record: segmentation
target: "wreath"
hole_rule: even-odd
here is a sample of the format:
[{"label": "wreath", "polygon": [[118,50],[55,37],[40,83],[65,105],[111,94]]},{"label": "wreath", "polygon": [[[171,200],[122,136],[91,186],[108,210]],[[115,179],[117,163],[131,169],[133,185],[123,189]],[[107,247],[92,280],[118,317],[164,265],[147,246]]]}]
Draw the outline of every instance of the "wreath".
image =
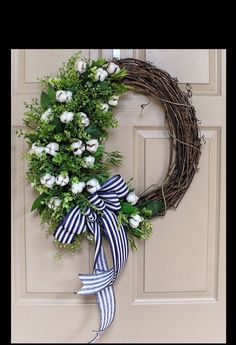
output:
[{"label": "wreath", "polygon": [[[115,300],[113,284],[128,259],[129,246],[136,248],[135,239],[147,239],[153,232],[151,218],[158,216],[163,216],[170,207],[176,208],[190,185],[196,172],[201,152],[201,139],[194,107],[190,102],[191,88],[187,84],[187,93],[180,90],[177,79],[149,63],[132,58],[108,61],[103,59],[90,61],[80,57],[80,52],[70,58],[61,68],[57,76],[44,77],[40,79],[43,89],[40,100],[34,98],[30,104],[25,103],[26,110],[23,121],[28,130],[19,130],[19,136],[25,137],[29,146],[29,151],[23,156],[28,162],[27,179],[39,194],[32,206],[31,211],[37,210],[43,222],[48,222],[48,234],[54,234],[54,243],[60,250],[57,254],[68,249],[72,254],[81,247],[82,241],[86,239],[95,244],[93,275],[79,274],[84,286],[78,293],[86,295],[96,294],[100,312],[100,326],[95,335],[93,342],[109,327],[115,316]],[[170,157],[168,170],[162,186],[152,185],[138,197],[131,185],[132,178],[127,182],[119,175],[111,176],[111,168],[119,166],[124,158],[119,151],[106,152],[104,144],[108,137],[108,129],[117,127],[118,123],[114,115],[114,110],[118,103],[120,95],[128,91],[138,89],[163,105],[165,112],[166,128],[170,137]],[[102,245],[103,238],[107,239],[112,253],[113,267],[109,269]],[[142,110],[147,104],[141,106]]]}]

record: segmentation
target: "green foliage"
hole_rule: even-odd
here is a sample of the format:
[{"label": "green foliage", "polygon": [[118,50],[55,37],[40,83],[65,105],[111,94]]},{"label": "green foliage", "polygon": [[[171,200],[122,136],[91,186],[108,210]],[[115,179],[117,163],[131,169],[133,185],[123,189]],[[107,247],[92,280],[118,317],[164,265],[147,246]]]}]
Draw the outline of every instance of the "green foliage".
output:
[{"label": "green foliage", "polygon": [[[39,194],[32,206],[31,210],[39,212],[41,219],[49,225],[47,233],[51,235],[55,229],[71,208],[78,205],[83,213],[89,207],[96,209],[88,200],[89,194],[85,187],[82,193],[73,194],[71,188],[72,183],[86,182],[92,178],[96,178],[101,185],[110,177],[110,169],[121,164],[123,157],[119,151],[104,152],[104,142],[108,137],[108,129],[117,127],[118,123],[113,113],[114,107],[109,107],[108,111],[102,110],[102,104],[107,103],[113,95],[120,95],[132,88],[121,82],[128,72],[122,68],[118,73],[110,75],[103,81],[95,81],[96,69],[101,68],[106,68],[108,61],[102,59],[90,61],[86,60],[88,69],[81,75],[75,70],[75,63],[80,57],[80,53],[76,53],[59,69],[59,73],[55,76],[46,76],[40,79],[42,86],[42,92],[39,100],[35,98],[29,104],[25,102],[25,111],[23,122],[27,130],[17,130],[18,136],[23,136],[31,149],[23,156],[28,162],[27,180],[33,184],[35,189]],[[118,216],[118,224],[126,226],[130,246],[135,247],[135,243],[132,237],[143,238],[147,237],[150,231],[148,224],[143,221],[138,229],[132,229],[129,224],[129,216],[134,213],[138,213],[146,218],[158,210],[156,205],[143,205],[142,209],[123,201],[121,205],[121,211]],[[67,245],[55,241],[55,245],[59,251],[56,255],[56,259],[61,256],[61,251],[68,251],[72,253],[80,249],[83,239],[94,241],[93,235],[88,231],[84,231],[82,235],[77,235],[74,242]],[[51,189],[41,183],[41,178],[46,174],[50,174],[55,177],[59,175],[69,176],[69,183],[64,186],[57,185],[55,182]],[[59,150],[54,156],[45,151],[38,154],[32,150],[32,145],[45,148],[50,142],[59,144]],[[72,99],[67,102],[61,103],[55,99],[57,90],[72,91]],[[80,140],[85,144],[85,149],[81,156],[74,154],[70,145]],[[86,140],[97,139],[100,144],[95,152],[89,152],[86,148]],[[60,117],[64,111],[73,113],[73,120],[66,123],[62,122]],[[84,158],[89,155],[95,158],[94,165],[87,168],[83,166]],[[61,202],[55,209],[47,207],[52,198],[58,198]],[[87,114],[90,121],[88,126],[84,128],[80,112]],[[40,117],[50,108],[51,110],[50,116],[46,120]]]},{"label": "green foliage", "polygon": [[123,156],[121,155],[119,151],[114,151],[109,153],[105,152],[104,153],[106,156],[106,163],[108,166],[112,166],[113,165],[117,167],[121,164],[123,160]]},{"label": "green foliage", "polygon": [[158,214],[162,211],[164,207],[164,203],[160,201],[145,201],[138,207],[144,207],[144,215],[147,209],[148,210],[152,213],[150,215],[151,217]]},{"label": "green foliage", "polygon": [[96,127],[90,126],[85,129],[86,133],[90,134],[91,136],[92,137],[97,139],[98,138],[103,137],[101,136],[105,133],[98,127]]},{"label": "green foliage", "polygon": [[46,193],[42,193],[44,194],[39,195],[35,200],[32,206],[31,211],[34,211],[35,209],[39,209],[43,202],[46,196]]},{"label": "green foliage", "polygon": [[137,212],[137,207],[134,206],[127,202],[123,202],[125,201],[121,202],[121,211],[125,214],[133,214]]}]

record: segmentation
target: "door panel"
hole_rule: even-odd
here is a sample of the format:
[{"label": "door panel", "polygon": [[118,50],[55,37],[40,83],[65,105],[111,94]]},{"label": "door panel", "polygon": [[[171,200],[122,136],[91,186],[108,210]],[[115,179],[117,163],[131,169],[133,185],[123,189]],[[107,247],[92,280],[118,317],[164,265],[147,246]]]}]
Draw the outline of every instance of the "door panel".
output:
[{"label": "door panel", "polygon": [[[138,252],[131,252],[128,262],[115,286],[117,309],[115,320],[107,333],[100,338],[98,342],[149,342],[154,343],[165,342],[225,342],[225,336],[225,66],[225,50],[146,50],[128,49],[115,52],[122,57],[134,57],[150,61],[178,77],[182,90],[186,82],[191,83],[193,92],[192,102],[202,123],[201,130],[206,142],[204,146],[197,174],[177,209],[169,210],[165,216],[153,220],[154,231],[150,240],[138,242]],[[80,290],[81,284],[77,274],[92,271],[93,246],[84,243],[81,253],[72,256],[68,254],[58,261],[53,260],[55,250],[52,239],[45,236],[46,225],[40,225],[40,218],[29,210],[36,195],[25,179],[26,163],[20,158],[26,149],[25,141],[16,137],[16,130],[22,128],[23,102],[39,95],[41,91],[36,77],[55,73],[58,68],[76,50],[12,50],[12,322],[12,342],[28,343],[45,342],[69,343],[86,342],[91,338],[91,330],[99,326],[99,317],[94,297],[75,296],[72,292]],[[124,164],[113,172],[118,172],[127,180],[133,176],[133,184],[139,193],[152,184],[161,184],[168,168],[169,148],[168,135],[165,130],[163,109],[157,102],[151,101],[141,114],[141,104],[148,102],[149,98],[139,93],[130,92],[121,97],[116,113],[120,128],[111,130],[109,140],[106,144],[107,150],[120,150],[125,157]],[[112,57],[113,51],[108,49],[98,50],[81,50],[86,58]]]}]

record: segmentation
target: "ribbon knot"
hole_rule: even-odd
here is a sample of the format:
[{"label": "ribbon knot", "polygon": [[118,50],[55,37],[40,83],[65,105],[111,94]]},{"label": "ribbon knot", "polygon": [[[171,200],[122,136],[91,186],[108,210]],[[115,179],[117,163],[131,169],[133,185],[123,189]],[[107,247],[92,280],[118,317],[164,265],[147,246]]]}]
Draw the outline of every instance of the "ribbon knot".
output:
[{"label": "ribbon knot", "polygon": [[[120,210],[120,199],[125,197],[128,194],[129,190],[123,178],[119,175],[115,175],[110,178],[101,186],[100,190],[95,193],[88,198],[90,203],[94,205],[98,212],[89,207],[83,214],[77,206],[71,209],[56,229],[54,235],[57,240],[63,243],[70,243],[74,241],[76,235],[88,230],[94,235],[95,243],[93,274],[78,274],[84,286],[77,294],[87,295],[96,294],[97,301],[100,312],[100,326],[98,331],[96,331],[96,336],[89,343],[95,342],[99,335],[107,329],[113,321],[115,313],[115,298],[113,284],[126,263],[128,256],[128,242],[126,233],[122,224],[118,230],[116,213]],[[101,229],[102,229],[108,241],[112,255],[113,267],[109,269],[104,251],[102,245]]]}]

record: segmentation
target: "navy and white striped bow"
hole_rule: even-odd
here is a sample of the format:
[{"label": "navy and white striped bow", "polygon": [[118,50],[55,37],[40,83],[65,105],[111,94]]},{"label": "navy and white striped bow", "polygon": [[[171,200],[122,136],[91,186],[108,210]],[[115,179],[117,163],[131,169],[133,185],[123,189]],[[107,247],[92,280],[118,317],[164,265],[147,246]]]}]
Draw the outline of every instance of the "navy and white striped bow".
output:
[{"label": "navy and white striped bow", "polygon": [[[126,262],[128,257],[128,242],[126,233],[122,225],[118,228],[116,212],[120,211],[120,199],[125,197],[128,194],[129,190],[123,178],[119,175],[115,175],[110,178],[101,186],[100,190],[95,193],[88,198],[90,202],[101,212],[95,212],[92,208],[88,208],[85,213],[82,214],[78,206],[72,208],[61,223],[55,230],[54,235],[57,240],[63,243],[70,243],[74,241],[76,234],[80,234],[88,229],[94,235],[95,241],[95,248],[93,274],[78,274],[84,286],[77,294],[86,295],[96,294],[100,315],[100,327],[96,332],[96,336],[88,343],[93,343],[110,325],[114,319],[115,311],[115,298],[113,284]],[[102,236],[101,231],[103,231],[108,241],[111,251],[113,263],[113,267],[109,269],[104,251],[102,247]]]}]

